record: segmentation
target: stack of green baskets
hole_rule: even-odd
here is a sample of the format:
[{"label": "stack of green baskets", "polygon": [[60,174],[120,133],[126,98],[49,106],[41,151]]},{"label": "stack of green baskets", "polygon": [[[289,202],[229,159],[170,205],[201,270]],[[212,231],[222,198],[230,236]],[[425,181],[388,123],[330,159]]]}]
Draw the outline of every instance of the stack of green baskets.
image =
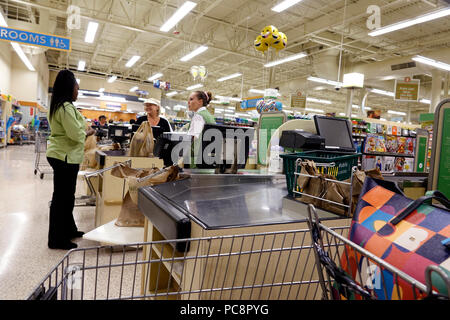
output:
[{"label": "stack of green baskets", "polygon": [[[289,195],[293,197],[293,189],[296,187],[296,183],[298,176],[295,175],[296,165],[296,161],[300,158],[303,160],[311,160],[317,163],[325,163],[329,164],[334,163],[334,166],[330,167],[323,167],[323,173],[331,175],[340,181],[345,180],[351,177],[352,169],[353,167],[358,165],[358,159],[361,155],[361,153],[346,153],[330,151],[307,151],[305,152],[286,154],[281,154],[280,156],[283,160],[284,172],[286,176],[287,187]],[[300,171],[300,165],[297,169],[298,174]]]}]

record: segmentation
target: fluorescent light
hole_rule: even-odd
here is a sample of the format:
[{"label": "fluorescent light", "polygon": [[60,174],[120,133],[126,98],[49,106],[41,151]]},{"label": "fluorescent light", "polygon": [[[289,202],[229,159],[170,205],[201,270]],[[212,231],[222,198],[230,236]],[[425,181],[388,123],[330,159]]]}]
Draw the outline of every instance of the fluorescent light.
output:
[{"label": "fluorescent light", "polygon": [[445,8],[447,9],[440,10],[430,13],[411,19],[410,19],[393,24],[380,28],[374,31],[368,34],[373,37],[377,36],[402,29],[418,24],[433,20],[450,15],[450,8]]},{"label": "fluorescent light", "polygon": [[438,68],[443,70],[450,71],[450,65],[436,60],[425,57],[419,55],[412,57],[412,60],[425,64]]},{"label": "fluorescent light", "polygon": [[96,33],[99,25],[97,22],[90,21],[88,24],[88,25],[85,37],[85,42],[89,43],[93,43],[95,38]]},{"label": "fluorescent light", "polygon": [[126,99],[122,97],[108,96],[103,95],[97,98],[98,99],[103,101],[118,102],[127,102],[127,100]]},{"label": "fluorescent light", "polygon": [[167,32],[172,29],[175,25],[185,17],[192,9],[196,7],[197,3],[192,2],[190,1],[186,1],[179,9],[175,11],[175,12],[163,25],[160,29],[160,31]]},{"label": "fluorescent light", "polygon": [[254,93],[260,94],[264,94],[265,92],[264,90],[254,89],[249,89],[249,92]]},{"label": "fluorescent light", "polygon": [[420,99],[419,102],[425,104],[431,104],[431,100],[425,99]]},{"label": "fluorescent light", "polygon": [[111,76],[108,80],[108,83],[113,83],[115,80],[116,82],[117,76],[113,75],[115,76]]},{"label": "fluorescent light", "polygon": [[128,91],[132,92],[136,91],[138,88],[139,87],[135,86],[133,87]]},{"label": "fluorescent light", "polygon": [[305,111],[315,112],[320,113],[324,113],[324,110],[319,109],[305,108]]},{"label": "fluorescent light", "polygon": [[137,55],[134,56],[131,58],[130,59],[126,64],[125,66],[128,68],[132,67],[141,57],[139,56],[135,56]]},{"label": "fluorescent light", "polygon": [[322,78],[312,77],[311,76],[307,78],[308,81],[312,81],[314,82],[326,84],[335,86],[342,87],[343,85],[343,83],[341,82],[330,80],[324,79]]},{"label": "fluorescent light", "polygon": [[6,21],[4,17],[1,8],[0,10],[0,26],[5,27],[7,27],[8,26]]},{"label": "fluorescent light", "polygon": [[170,97],[175,95],[179,93],[177,91],[173,91],[171,92],[166,94],[166,96],[169,96]]},{"label": "fluorescent light", "polygon": [[105,90],[105,88],[101,88],[97,91],[100,93],[103,93]]},{"label": "fluorescent light", "polygon": [[186,90],[192,90],[203,87],[203,84],[195,84],[197,85],[193,85],[191,86],[186,88]]},{"label": "fluorescent light", "polygon": [[78,66],[77,70],[82,71],[86,70],[85,69],[86,63],[87,62],[80,60],[78,64]]},{"label": "fluorescent light", "polygon": [[377,94],[384,95],[392,97],[393,97],[396,95],[392,92],[376,89],[370,89],[370,91]]},{"label": "fluorescent light", "polygon": [[148,81],[152,81],[156,80],[164,75],[161,73],[157,73],[148,78]]},{"label": "fluorescent light", "polygon": [[[356,109],[360,109],[361,107],[362,106],[354,105],[353,103],[352,108]],[[372,110],[371,107],[364,107],[365,110]]]},{"label": "fluorescent light", "polygon": [[378,119],[382,121],[387,121],[387,119],[383,118]]},{"label": "fluorescent light", "polygon": [[339,116],[346,116],[346,114],[344,113],[339,113]]},{"label": "fluorescent light", "polygon": [[278,60],[265,64],[264,67],[271,67],[288,62],[296,60],[303,58],[307,56],[305,53],[297,53],[299,54],[292,55],[288,57]]},{"label": "fluorescent light", "polygon": [[215,108],[215,110],[213,111],[218,112],[225,112],[225,109],[219,108]]},{"label": "fluorescent light", "polygon": [[78,78],[76,78],[77,83],[78,83],[79,85],[81,80]]},{"label": "fluorescent light", "polygon": [[389,114],[400,115],[406,116],[407,114],[404,112],[395,111],[391,110],[388,110],[388,112]]},{"label": "fluorescent light", "polygon": [[283,1],[272,8],[271,10],[279,13],[294,5],[298,3],[303,0],[285,0]]},{"label": "fluorescent light", "polygon": [[180,59],[180,61],[184,62],[188,61],[194,57],[202,53],[208,49],[208,47],[206,46],[201,46],[199,47],[190,53]]},{"label": "fluorescent light", "polygon": [[28,58],[23,51],[19,44],[15,42],[11,42],[11,44],[17,54],[22,61],[30,71],[35,71],[35,69],[31,63]]},{"label": "fluorescent light", "polygon": [[310,97],[307,97],[306,100],[310,102],[320,103],[324,104],[328,104],[331,105],[332,103],[331,101],[327,100],[318,99]]},{"label": "fluorescent light", "polygon": [[240,73],[237,73],[227,76],[221,78],[216,81],[221,82],[231,79],[236,78],[242,76],[242,74]]}]

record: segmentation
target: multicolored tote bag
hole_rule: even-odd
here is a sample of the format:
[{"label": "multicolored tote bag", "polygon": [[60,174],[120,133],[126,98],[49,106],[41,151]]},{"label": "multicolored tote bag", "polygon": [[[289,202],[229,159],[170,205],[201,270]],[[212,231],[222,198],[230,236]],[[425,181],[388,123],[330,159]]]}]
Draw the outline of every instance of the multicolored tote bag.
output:
[{"label": "multicolored tote bag", "polygon": [[[423,284],[426,284],[425,271],[428,266],[433,265],[438,267],[450,278],[450,250],[448,243],[450,236],[450,202],[441,192],[435,192],[430,196],[426,196],[414,201],[406,197],[397,187],[395,183],[375,179],[366,178],[355,212],[349,233],[350,240]],[[370,262],[369,258],[362,256],[347,245],[341,258],[341,265],[344,271],[359,283],[363,287],[373,293],[377,299],[385,300],[408,300],[424,298],[426,294],[415,289],[408,283],[384,268],[380,268]],[[446,283],[439,275],[433,274],[431,280],[433,290],[448,297]],[[431,205],[432,200],[438,200],[443,206]],[[346,299],[362,299],[355,295]]]}]

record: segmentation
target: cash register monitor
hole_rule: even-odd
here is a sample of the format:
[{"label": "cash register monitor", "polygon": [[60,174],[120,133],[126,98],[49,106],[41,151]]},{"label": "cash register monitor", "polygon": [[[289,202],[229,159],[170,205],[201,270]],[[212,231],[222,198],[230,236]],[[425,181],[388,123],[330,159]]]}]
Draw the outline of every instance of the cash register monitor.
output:
[{"label": "cash register monitor", "polygon": [[121,143],[125,142],[126,140],[130,138],[130,133],[128,127],[115,125],[110,125],[108,128],[108,138],[114,141],[114,142]]},{"label": "cash register monitor", "polygon": [[352,129],[350,121],[343,119],[331,117],[321,116],[315,116],[314,118],[317,134],[325,139],[325,150],[332,151],[352,152],[356,152],[352,137]]}]

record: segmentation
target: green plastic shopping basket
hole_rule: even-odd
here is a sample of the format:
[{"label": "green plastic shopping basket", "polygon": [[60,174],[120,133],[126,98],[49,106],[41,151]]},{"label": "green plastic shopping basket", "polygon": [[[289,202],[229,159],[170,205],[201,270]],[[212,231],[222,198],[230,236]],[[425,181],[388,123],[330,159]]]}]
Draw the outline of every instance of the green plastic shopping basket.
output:
[{"label": "green plastic shopping basket", "polygon": [[[296,170],[296,161],[300,158],[303,160],[311,160],[318,164],[327,164],[332,166],[321,167],[322,173],[331,175],[340,181],[345,180],[351,177],[352,169],[353,167],[358,165],[358,159],[361,155],[361,153],[346,153],[331,151],[308,151],[304,152],[285,154],[280,154],[280,156],[283,160],[284,172],[286,176],[286,181],[289,195],[293,197],[293,190],[296,185],[297,177],[295,174]],[[299,165],[296,172],[299,173],[301,168]]]}]

